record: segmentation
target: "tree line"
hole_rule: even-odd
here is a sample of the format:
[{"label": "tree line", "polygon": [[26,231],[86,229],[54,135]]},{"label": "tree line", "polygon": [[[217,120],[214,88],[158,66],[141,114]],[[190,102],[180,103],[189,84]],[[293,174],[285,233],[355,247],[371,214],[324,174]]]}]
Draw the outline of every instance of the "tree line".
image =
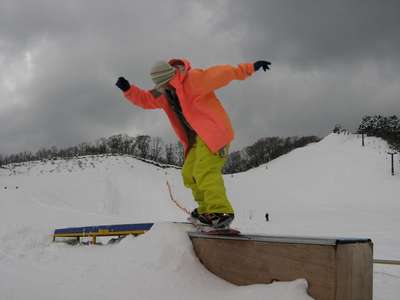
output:
[{"label": "tree line", "polygon": [[320,137],[312,136],[299,137],[295,136],[296,137],[289,137],[285,138],[277,137],[271,137],[261,138],[252,145],[244,148],[244,150],[232,152],[229,156],[223,170],[225,174],[229,174],[247,171],[248,170],[259,166],[268,162],[297,148],[306,146],[307,144],[320,141]]},{"label": "tree line", "polygon": [[[70,159],[82,156],[93,155],[130,155],[138,158],[152,161],[163,164],[178,166],[183,166],[184,153],[183,146],[178,142],[174,144],[170,143],[164,143],[162,139],[158,137],[152,137],[148,135],[139,135],[135,137],[131,137],[125,134],[119,134],[106,138],[99,139],[93,143],[82,143],[76,146],[64,148],[59,148],[55,146],[48,148],[42,148],[34,153],[27,151],[5,156],[0,155],[0,166],[31,161],[40,161],[60,159]],[[306,137],[290,137],[286,138],[274,137],[262,138],[252,145],[245,148],[243,150],[230,153],[223,171],[226,174],[242,172],[258,166],[289,152],[295,148],[302,147],[310,143],[321,140],[315,136],[308,136]]]},{"label": "tree line", "polygon": [[165,144],[160,137],[152,137],[148,135],[139,135],[135,137],[131,137],[125,134],[119,134],[105,138],[101,138],[93,143],[82,143],[76,146],[64,148],[58,148],[55,146],[48,148],[42,148],[34,153],[27,151],[5,156],[0,155],[0,166],[13,163],[20,163],[29,161],[63,159],[70,159],[82,156],[91,155],[102,155],[106,154],[115,155],[128,155],[165,164],[178,165],[182,165],[183,161],[183,148],[180,143],[170,144]]},{"label": "tree line", "polygon": [[380,137],[388,142],[391,147],[396,150],[400,152],[400,119],[396,115],[388,116],[376,115],[370,116],[368,115],[363,117],[358,129],[358,133],[363,133],[369,136],[375,136]]}]

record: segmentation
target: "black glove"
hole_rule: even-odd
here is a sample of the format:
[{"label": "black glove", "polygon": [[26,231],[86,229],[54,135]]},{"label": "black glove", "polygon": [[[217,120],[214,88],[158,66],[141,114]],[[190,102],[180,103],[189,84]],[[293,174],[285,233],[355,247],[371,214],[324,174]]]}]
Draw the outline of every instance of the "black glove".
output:
[{"label": "black glove", "polygon": [[130,89],[130,84],[128,80],[127,80],[123,77],[119,77],[115,85],[119,88],[124,92],[125,92]]},{"label": "black glove", "polygon": [[254,64],[254,70],[257,71],[261,68],[263,68],[264,71],[268,70],[266,69],[270,70],[270,68],[271,62],[267,61],[256,61]]}]

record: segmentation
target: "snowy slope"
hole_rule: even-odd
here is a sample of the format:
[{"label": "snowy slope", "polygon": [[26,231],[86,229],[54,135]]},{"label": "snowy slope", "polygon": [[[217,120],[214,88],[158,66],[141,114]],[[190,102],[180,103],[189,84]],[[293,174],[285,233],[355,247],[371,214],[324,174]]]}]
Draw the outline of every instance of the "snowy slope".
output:
[{"label": "snowy slope", "polygon": [[[213,297],[217,299],[310,299],[306,294],[306,282],[300,279],[294,282],[238,287],[229,284],[206,271],[197,260],[185,232],[191,228],[168,222],[185,220],[186,215],[170,201],[165,180],[170,182],[176,199],[188,209],[194,208],[190,192],[182,186],[179,170],[159,168],[128,157],[109,157],[85,157],[78,160],[29,163],[9,170],[0,169],[0,299],[124,299],[128,297],[136,299],[179,299]],[[330,135],[320,142],[294,151],[258,168],[246,172],[225,177],[228,192],[236,211],[235,225],[245,232],[270,234],[371,237],[374,242],[376,258],[400,259],[399,215],[400,175],[391,176],[386,144],[378,139],[368,137],[366,147],[362,148],[360,139],[353,135]],[[140,222],[158,222],[150,232],[137,238],[127,238],[117,245],[76,247],[50,242],[53,228],[102,224],[140,223]],[[376,265],[374,271],[374,299],[398,299],[400,294],[400,268]],[[266,223],[264,216],[267,211],[272,221]]]}]

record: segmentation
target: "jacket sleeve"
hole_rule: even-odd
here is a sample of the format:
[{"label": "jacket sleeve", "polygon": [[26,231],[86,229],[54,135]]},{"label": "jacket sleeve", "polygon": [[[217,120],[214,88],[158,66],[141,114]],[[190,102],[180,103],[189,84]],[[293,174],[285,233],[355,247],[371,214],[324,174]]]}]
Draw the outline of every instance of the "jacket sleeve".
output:
[{"label": "jacket sleeve", "polygon": [[125,92],[124,93],[125,98],[133,104],[141,107],[145,109],[158,109],[162,108],[165,101],[165,97],[161,94],[158,92],[154,90],[149,91],[145,90],[143,90],[133,85],[132,85],[130,89]]},{"label": "jacket sleeve", "polygon": [[204,70],[199,69],[195,69],[191,71],[191,75],[189,80],[191,87],[196,94],[206,94],[225,86],[233,80],[243,80],[247,78],[254,73],[254,67],[252,63],[243,63],[237,66],[225,65],[219,65],[208,68]]}]

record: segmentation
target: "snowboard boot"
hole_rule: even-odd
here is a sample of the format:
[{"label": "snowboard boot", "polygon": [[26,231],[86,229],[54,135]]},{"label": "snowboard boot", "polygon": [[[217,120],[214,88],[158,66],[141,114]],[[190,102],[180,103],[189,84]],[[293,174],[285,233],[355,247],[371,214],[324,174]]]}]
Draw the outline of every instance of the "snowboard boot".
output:
[{"label": "snowboard boot", "polygon": [[201,224],[207,226],[212,227],[216,229],[228,229],[230,225],[234,218],[234,214],[218,213],[205,213],[199,215],[198,219]]},{"label": "snowboard boot", "polygon": [[195,219],[199,219],[199,215],[198,210],[196,207],[191,213],[191,215],[190,213],[191,218]]},{"label": "snowboard boot", "polygon": [[199,215],[198,210],[196,207],[190,214],[190,215],[187,220],[191,223],[196,226],[197,225],[202,225],[202,224],[199,220]]}]

